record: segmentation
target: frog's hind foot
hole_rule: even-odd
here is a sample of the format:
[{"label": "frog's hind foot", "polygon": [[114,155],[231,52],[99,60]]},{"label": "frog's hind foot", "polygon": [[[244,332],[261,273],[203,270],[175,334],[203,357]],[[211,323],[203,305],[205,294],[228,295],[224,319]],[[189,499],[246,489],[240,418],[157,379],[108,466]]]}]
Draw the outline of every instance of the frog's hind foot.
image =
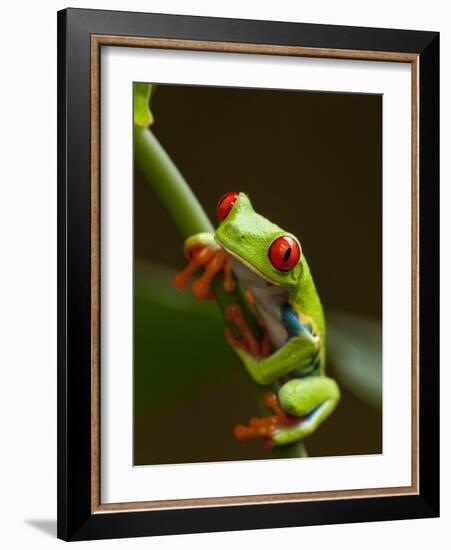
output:
[{"label": "frog's hind foot", "polygon": [[293,379],[284,384],[277,394],[282,407],[298,421],[289,426],[280,427],[272,434],[272,442],[276,445],[284,445],[301,440],[315,432],[319,427],[329,416],[338,404],[340,397],[340,391],[335,381],[329,377],[321,376],[313,376],[304,378]]},{"label": "frog's hind foot", "polygon": [[271,447],[271,439],[275,430],[289,426],[295,421],[299,421],[299,418],[294,418],[284,412],[280,405],[276,394],[269,392],[264,396],[264,402],[267,407],[273,410],[274,415],[259,418],[253,417],[251,418],[248,425],[237,425],[234,429],[234,437],[240,441],[244,441],[261,437],[263,438],[265,447]]}]

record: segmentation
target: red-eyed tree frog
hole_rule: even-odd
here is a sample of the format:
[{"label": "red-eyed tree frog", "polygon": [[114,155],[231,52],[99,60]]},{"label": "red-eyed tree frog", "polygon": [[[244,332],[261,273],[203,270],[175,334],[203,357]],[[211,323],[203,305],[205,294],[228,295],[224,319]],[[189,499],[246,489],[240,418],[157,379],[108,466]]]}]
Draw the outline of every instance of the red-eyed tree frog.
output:
[{"label": "red-eyed tree frog", "polygon": [[204,267],[203,275],[193,284],[193,291],[201,299],[211,297],[210,282],[220,271],[224,272],[224,289],[234,291],[235,279],[245,290],[262,327],[263,338],[257,339],[248,325],[238,304],[229,305],[225,312],[226,317],[236,328],[236,335],[226,326],[225,334],[229,343],[241,359],[249,374],[257,384],[272,387],[265,397],[265,403],[275,414],[261,418],[252,418],[248,425],[236,425],[234,432],[237,439],[242,440],[261,437],[271,445],[283,445],[301,440],[316,430],[335,408],[340,398],[340,391],[335,381],[325,375],[325,321],[322,306],[308,265],[297,238],[255,212],[247,194],[231,192],[221,198],[216,209],[220,224],[214,233],[199,233],[185,240],[185,252],[189,260],[188,266],[175,277],[176,288],[185,288],[189,278]]}]

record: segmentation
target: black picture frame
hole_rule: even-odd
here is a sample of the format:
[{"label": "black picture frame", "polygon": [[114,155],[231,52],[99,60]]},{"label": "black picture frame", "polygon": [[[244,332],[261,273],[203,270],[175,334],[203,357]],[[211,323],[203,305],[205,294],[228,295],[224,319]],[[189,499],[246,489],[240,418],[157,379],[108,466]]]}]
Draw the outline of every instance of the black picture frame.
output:
[{"label": "black picture frame", "polygon": [[[439,33],[431,32],[199,17],[77,9],[69,9],[58,12],[58,537],[65,540],[76,540],[283,527],[307,525],[434,517],[439,516]],[[91,368],[91,130],[91,35],[123,36],[328,49],[341,51],[394,52],[417,55],[419,71],[418,90],[419,234],[418,341],[419,357],[419,458],[418,462],[419,494],[289,502],[109,512],[97,513],[92,511]]]}]

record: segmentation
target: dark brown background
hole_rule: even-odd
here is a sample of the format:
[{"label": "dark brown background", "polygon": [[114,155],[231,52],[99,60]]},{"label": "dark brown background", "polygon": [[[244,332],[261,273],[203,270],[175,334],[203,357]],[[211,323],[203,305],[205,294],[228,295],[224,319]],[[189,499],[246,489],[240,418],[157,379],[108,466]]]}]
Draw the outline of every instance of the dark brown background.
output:
[{"label": "dark brown background", "polygon": [[[373,95],[159,85],[150,107],[155,117],[153,131],[187,180],[212,220],[216,223],[215,209],[218,198],[229,190],[245,191],[250,197],[257,211],[299,237],[313,273],[317,287],[326,311],[337,310],[381,319],[382,293],[382,97]],[[249,382],[240,372],[228,387],[222,386],[175,404],[161,415],[135,414],[135,464],[254,458],[266,456],[258,444],[224,443],[224,430],[231,430],[227,413],[227,396],[236,395],[235,403],[246,402]],[[307,442],[309,454],[315,456],[335,454],[366,454],[380,452],[382,443],[381,415],[342,388],[343,398],[336,412]],[[183,266],[182,241],[173,224],[142,179],[136,173],[134,209],[135,260],[156,262],[176,268]],[[186,429],[165,438],[168,426],[175,426],[180,416],[191,419],[196,428],[189,434]],[[238,418],[245,422],[252,405],[244,403]],[[210,420],[202,427],[202,412],[207,409]],[[166,444],[157,447],[151,442],[162,436]],[[135,384],[140,384],[139,373],[135,369]]]}]

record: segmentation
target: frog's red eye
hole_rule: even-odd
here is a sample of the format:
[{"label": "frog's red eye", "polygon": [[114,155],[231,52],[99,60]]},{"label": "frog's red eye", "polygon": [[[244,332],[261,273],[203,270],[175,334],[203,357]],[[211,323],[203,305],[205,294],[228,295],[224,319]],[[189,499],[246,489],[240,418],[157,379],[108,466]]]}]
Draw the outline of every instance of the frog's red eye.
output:
[{"label": "frog's red eye", "polygon": [[217,215],[220,221],[224,220],[227,216],[232,208],[238,197],[238,192],[229,192],[222,196],[217,205]]},{"label": "frog's red eye", "polygon": [[275,239],[272,243],[269,249],[269,258],[274,267],[282,271],[287,271],[293,268],[299,261],[301,253],[300,247],[296,240],[289,236],[282,236]]}]

